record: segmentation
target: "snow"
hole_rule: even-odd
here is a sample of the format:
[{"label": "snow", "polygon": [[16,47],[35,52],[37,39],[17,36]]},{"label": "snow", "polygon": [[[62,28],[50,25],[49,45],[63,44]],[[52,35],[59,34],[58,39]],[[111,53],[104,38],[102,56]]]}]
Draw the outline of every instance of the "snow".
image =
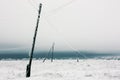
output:
[{"label": "snow", "polygon": [[28,62],[28,60],[1,60],[0,63],[0,80],[120,80],[120,61],[118,60],[97,60],[93,59],[81,60],[78,62],[75,60],[69,59],[71,60],[55,60],[54,62],[50,62],[50,60],[45,60],[47,61],[43,63],[42,60],[33,60],[32,65],[32,70],[30,79],[25,77],[26,73],[26,66]]}]

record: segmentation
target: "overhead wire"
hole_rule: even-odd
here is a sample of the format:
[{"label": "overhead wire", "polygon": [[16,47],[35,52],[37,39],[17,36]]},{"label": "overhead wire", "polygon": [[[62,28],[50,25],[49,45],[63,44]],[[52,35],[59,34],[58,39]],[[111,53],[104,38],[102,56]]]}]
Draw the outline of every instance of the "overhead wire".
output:
[{"label": "overhead wire", "polygon": [[[56,31],[60,36],[62,34],[62,36],[59,37],[63,37],[62,38],[66,45],[70,48],[78,55],[80,55],[84,57],[85,59],[85,60],[89,58],[85,55],[86,54],[80,53],[82,52],[77,49],[73,47],[72,46],[69,42],[69,41],[64,38],[62,33],[60,31],[57,27],[53,26],[55,25],[51,23],[47,18],[52,15],[53,15],[59,11],[60,11],[69,5],[78,0],[71,0],[71,1],[61,5],[61,6],[58,7],[48,12],[53,14],[48,14],[48,16],[46,12],[45,15],[45,17],[44,18],[49,26],[56,30]],[[32,2],[29,2],[32,7],[33,5],[33,8],[37,11],[39,10],[32,4],[30,3]],[[51,48],[50,49],[47,56],[50,54]],[[90,66],[90,64],[86,63],[88,65],[92,68],[94,67]],[[44,62],[46,59],[46,58],[42,61]],[[29,1],[30,0],[28,0],[28,1]]]},{"label": "overhead wire", "polygon": [[52,9],[52,10],[47,13],[49,13],[48,16],[50,16],[62,10],[66,7],[72,4],[74,4],[72,3],[78,0],[70,0],[70,1],[63,4],[54,9]]},{"label": "overhead wire", "polygon": [[31,5],[34,10],[38,12],[38,10],[35,6],[34,4],[36,3],[32,4],[34,3],[30,0],[27,0],[30,5]]},{"label": "overhead wire", "polygon": [[[60,6],[50,11],[50,13],[53,13],[57,12],[63,9],[74,2],[78,0],[72,0],[68,2],[64,4],[63,4]],[[71,46],[69,42],[68,44],[68,42],[64,37],[63,40],[69,48],[70,48],[77,53],[77,54],[82,56],[86,59],[88,58],[83,54],[82,54],[76,49]],[[47,18],[49,16],[51,15],[49,15],[44,17],[47,19],[45,19],[50,26],[53,27],[55,28],[53,29],[57,30],[55,31],[59,33],[60,36],[61,34],[61,33],[58,29],[57,27],[56,27],[50,22],[49,21]],[[28,0],[28,1],[33,8],[38,11],[38,10],[31,2],[31,0]],[[63,38],[63,33],[62,36]],[[53,15],[54,14],[52,14],[52,15]]]},{"label": "overhead wire", "polygon": [[[64,35],[60,36],[66,45],[75,52],[76,55],[80,55],[85,59],[83,61],[87,60],[88,58],[86,55],[81,53],[80,51],[70,45],[72,44],[68,43],[70,42],[66,40],[63,36]],[[50,27],[51,27],[56,30],[56,32],[60,35],[63,33],[60,33],[58,29],[56,28],[58,27],[56,27],[46,19],[46,20]],[[92,68],[95,68],[93,67],[88,63],[86,61],[86,65]],[[79,56],[77,56],[77,62],[79,62]]]},{"label": "overhead wire", "polygon": [[[53,29],[55,29],[58,34],[61,35],[62,34],[62,36],[59,36],[62,37],[63,40],[67,46],[72,49],[77,55],[80,55],[83,56],[85,59],[84,60],[88,59],[88,57],[85,54],[82,54],[79,50],[76,49],[76,48],[72,47],[72,45],[69,43],[69,41],[66,40],[63,36],[63,34],[57,29],[57,27],[56,27],[51,22],[49,22],[49,20],[47,19],[48,16],[44,16],[44,18],[46,20],[47,24],[49,24],[50,27],[52,27]],[[69,3],[67,3],[66,5],[65,4],[63,5],[64,7],[61,6],[59,8],[57,8],[51,11],[51,12],[53,11],[53,12],[56,11],[56,12],[59,11],[59,10],[56,9],[59,9],[62,10],[64,7],[67,7],[67,5],[71,4],[75,0],[70,1]],[[47,56],[49,56],[51,50],[51,47],[49,51]],[[94,68],[92,66],[90,66],[90,64],[86,63],[87,65],[89,65],[91,68]],[[44,58],[43,62],[46,60],[46,58]],[[77,62],[79,62],[78,60],[80,59],[77,59]],[[35,8],[35,7],[32,7]],[[36,10],[38,11],[37,9]],[[50,16],[50,15],[49,16]],[[54,27],[54,28],[53,27]]]},{"label": "overhead wire", "polygon": [[80,53],[80,51],[73,47],[71,45],[68,40],[67,41],[63,35],[65,35],[61,33],[63,32],[59,32],[61,31],[56,27],[53,25],[55,24],[53,24],[46,18],[45,17],[47,24],[48,22],[49,26],[53,28],[54,30],[55,28],[55,30],[60,36],[63,40],[66,45],[70,48],[76,53],[82,56],[86,59],[87,59],[86,55]]}]

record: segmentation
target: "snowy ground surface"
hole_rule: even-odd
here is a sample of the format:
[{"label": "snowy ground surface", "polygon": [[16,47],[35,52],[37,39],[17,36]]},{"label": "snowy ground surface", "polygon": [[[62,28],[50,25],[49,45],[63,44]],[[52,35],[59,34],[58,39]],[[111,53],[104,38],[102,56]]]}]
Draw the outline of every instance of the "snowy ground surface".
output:
[{"label": "snowy ground surface", "polygon": [[28,62],[28,60],[10,60],[12,61],[6,60],[1,60],[0,63],[0,80],[120,80],[120,60],[99,60],[90,59],[86,60],[81,60],[78,62],[75,61],[77,60],[56,60],[52,63],[48,60],[44,63],[43,64],[42,60],[33,60],[32,67],[32,73],[30,78],[26,78],[25,75],[26,70],[26,66]]}]

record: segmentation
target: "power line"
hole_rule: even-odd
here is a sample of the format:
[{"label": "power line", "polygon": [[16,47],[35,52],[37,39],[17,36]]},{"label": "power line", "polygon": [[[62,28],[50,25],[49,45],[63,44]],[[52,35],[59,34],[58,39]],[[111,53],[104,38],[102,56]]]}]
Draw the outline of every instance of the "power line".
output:
[{"label": "power line", "polygon": [[36,3],[32,4],[34,3],[30,0],[27,0],[28,2],[32,7],[35,11],[39,11],[38,10],[35,6],[34,4]]},{"label": "power line", "polygon": [[[68,2],[64,4],[63,4],[60,6],[50,11],[51,12],[57,12],[61,10],[74,2],[78,0],[72,0]],[[78,52],[76,53],[84,57],[84,58],[88,58],[84,55],[81,55],[79,51],[71,46],[65,38],[63,38],[64,41],[68,47],[72,49],[73,51]],[[28,0],[28,1],[31,5],[32,7],[33,5],[33,8],[37,10],[33,4],[31,2],[31,0]],[[49,22],[47,18],[46,20],[47,22],[50,26],[55,26]],[[59,32],[60,35],[62,33],[55,27],[53,28],[56,28],[56,32]],[[63,37],[63,35],[61,36]]]},{"label": "power line", "polygon": [[74,4],[72,3],[78,0],[72,0],[70,1],[65,3],[60,6],[59,6],[56,8],[48,12],[51,13],[47,15],[50,16],[62,10],[66,7],[72,4]]},{"label": "power line", "polygon": [[87,56],[83,54],[80,53],[80,51],[73,47],[71,45],[68,40],[65,39],[65,38],[58,28],[53,25],[46,17],[45,19],[46,21],[50,26],[51,27],[54,29],[55,29],[56,32],[60,35],[62,35],[60,37],[62,38],[66,45],[70,48],[76,53],[82,56],[86,59],[87,59]]},{"label": "power line", "polygon": [[[71,4],[76,1],[78,0],[72,0],[68,2],[64,4],[63,4],[60,6],[50,11],[50,12],[54,12],[54,13],[59,11],[63,9]],[[69,48],[70,48],[78,54],[82,56],[86,59],[88,58],[84,55],[82,53],[81,55],[79,51],[71,46],[65,38],[63,38],[64,41]],[[28,1],[33,8],[37,10],[38,12],[37,8],[35,8],[35,7],[31,2],[31,0],[28,0]],[[50,26],[55,26],[49,22],[47,18],[46,20],[47,22]],[[53,28],[55,28],[57,29],[55,29],[57,33],[58,31],[60,35],[61,33],[56,27]],[[61,36],[63,37],[63,35]]]},{"label": "power line", "polygon": [[[62,10],[63,9],[68,6],[71,5],[74,2],[78,0],[71,0],[71,1],[67,2],[57,7],[57,8],[53,9],[45,14],[48,14],[47,16],[51,16],[51,15],[54,15],[56,13]],[[38,5],[33,0],[28,0],[28,2],[32,6],[34,10],[38,11],[38,9],[35,7],[35,5]],[[49,14],[48,13],[49,13]]]}]

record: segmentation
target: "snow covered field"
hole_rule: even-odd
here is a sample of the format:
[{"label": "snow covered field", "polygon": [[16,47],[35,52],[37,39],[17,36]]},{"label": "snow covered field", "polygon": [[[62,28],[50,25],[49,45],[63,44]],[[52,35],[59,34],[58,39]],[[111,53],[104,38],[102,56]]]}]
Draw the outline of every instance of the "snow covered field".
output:
[{"label": "snow covered field", "polygon": [[101,60],[90,59],[86,60],[81,60],[78,62],[75,61],[77,60],[55,60],[52,64],[49,59],[44,63],[43,64],[42,60],[33,60],[32,67],[32,73],[30,78],[26,78],[25,75],[26,70],[26,66],[28,62],[28,60],[1,60],[0,63],[0,80],[120,80],[120,61],[118,60]]}]

